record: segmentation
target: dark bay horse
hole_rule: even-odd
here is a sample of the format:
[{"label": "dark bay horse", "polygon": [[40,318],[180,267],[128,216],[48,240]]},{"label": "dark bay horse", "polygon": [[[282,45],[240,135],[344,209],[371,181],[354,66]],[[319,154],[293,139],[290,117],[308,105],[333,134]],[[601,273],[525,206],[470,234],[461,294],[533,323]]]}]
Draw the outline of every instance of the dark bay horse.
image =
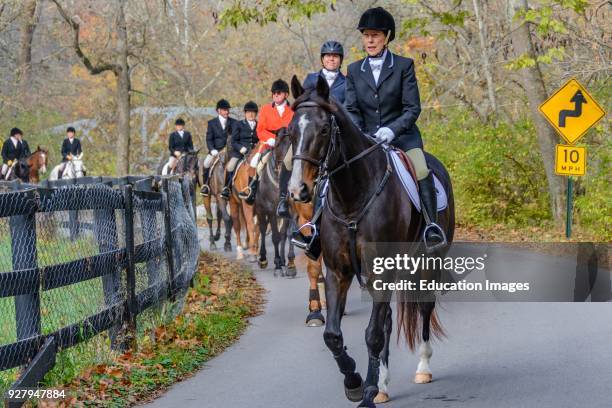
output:
[{"label": "dark bay horse", "polygon": [[[260,234],[259,260],[258,261],[261,268],[267,267],[267,257],[265,241],[268,225],[270,226],[275,255],[274,260],[275,265],[274,276],[295,277],[297,273],[294,261],[295,257],[293,245],[290,242],[288,256],[288,263],[286,263],[285,254],[285,248],[290,221],[275,214],[279,199],[279,178],[281,161],[280,163],[271,151],[266,164],[261,172],[259,188],[255,200],[254,207]],[[287,129],[284,128],[279,131],[279,134]]]},{"label": "dark bay horse", "polygon": [[[329,178],[320,231],[322,252],[328,271],[326,278],[327,320],[323,338],[344,377],[345,394],[350,401],[361,401],[359,407],[376,407],[375,403],[389,400],[387,388],[388,380],[389,344],[392,328],[392,316],[389,296],[373,301],[370,319],[365,336],[369,356],[367,376],[364,382],[356,369],[356,363],[347,353],[340,328],[349,288],[354,277],[363,282],[373,296],[372,276],[359,276],[366,243],[402,242],[420,243],[425,223],[405,192],[399,179],[389,163],[391,153],[388,148],[364,134],[356,127],[343,107],[330,100],[328,83],[320,77],[315,88],[305,91],[294,75],[292,82],[294,116],[289,128],[294,155],[294,161],[289,190],[294,198],[307,202],[313,194],[314,174],[327,174]],[[424,383],[432,381],[428,362],[432,354],[429,335],[442,336],[443,330],[434,310],[435,302],[402,301],[399,296],[397,307],[398,334],[401,333],[412,350],[420,343],[420,360],[414,382]],[[448,196],[448,207],[439,214],[439,224],[445,231],[450,244],[454,231],[454,206],[450,178],[443,165],[432,156],[427,154],[428,165],[442,182]]]},{"label": "dark bay horse", "polygon": [[[210,168],[210,177],[209,181],[210,195],[203,198],[203,202],[206,212],[206,216],[210,232],[209,236],[210,242],[210,248],[213,250],[217,249],[216,243],[220,238],[220,225],[223,220],[225,226],[224,237],[224,250],[227,252],[231,251],[231,243],[232,221],[228,208],[228,203],[221,195],[224,184],[225,173],[226,151],[223,150]],[[217,228],[213,234],[213,209],[212,205],[214,197],[216,204],[216,210]]]},{"label": "dark bay horse", "polygon": [[[317,261],[307,258],[307,272],[309,280],[309,285],[308,314],[306,318],[306,325],[310,327],[321,327],[325,322],[322,312],[324,308],[324,303],[321,298],[324,293],[324,284],[322,270],[322,255]],[[306,203],[301,203],[294,200],[290,199],[290,203],[295,217],[294,223],[298,226],[303,226],[312,219],[313,211],[313,206],[312,202]],[[275,159],[279,162],[283,160],[291,144],[290,136],[288,138],[288,132],[284,131],[277,135],[274,151]],[[307,234],[311,234],[310,227],[304,227],[303,232]],[[292,234],[296,226],[288,231]]]},{"label": "dark bay horse", "polygon": [[28,159],[17,159],[14,163],[7,171],[7,173],[4,178],[7,181],[16,180],[16,179],[20,180],[24,182],[30,182],[30,169],[28,163]]}]

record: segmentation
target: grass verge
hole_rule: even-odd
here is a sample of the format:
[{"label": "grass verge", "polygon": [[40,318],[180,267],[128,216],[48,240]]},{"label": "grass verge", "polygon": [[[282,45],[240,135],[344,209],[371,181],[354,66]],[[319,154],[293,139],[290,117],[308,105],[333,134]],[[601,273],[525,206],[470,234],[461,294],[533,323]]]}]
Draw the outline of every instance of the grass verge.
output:
[{"label": "grass verge", "polygon": [[239,263],[229,261],[219,256],[204,252],[200,256],[199,271],[193,287],[189,290],[183,311],[172,321],[141,333],[138,339],[139,349],[114,357],[103,363],[82,368],[71,377],[58,382],[49,379],[61,377],[51,371],[45,381],[46,388],[57,387],[66,389],[70,398],[58,404],[41,403],[40,406],[67,406],[125,407],[154,398],[171,385],[189,376],[199,369],[203,363],[221,352],[238,338],[247,326],[247,319],[260,313],[264,297],[264,289],[258,285],[252,273]]}]

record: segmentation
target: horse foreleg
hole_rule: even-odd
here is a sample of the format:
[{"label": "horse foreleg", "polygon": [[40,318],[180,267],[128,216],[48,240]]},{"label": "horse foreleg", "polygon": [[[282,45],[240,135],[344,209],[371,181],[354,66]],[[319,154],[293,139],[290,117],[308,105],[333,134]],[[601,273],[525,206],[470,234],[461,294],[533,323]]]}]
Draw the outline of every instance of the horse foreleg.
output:
[{"label": "horse foreleg", "polygon": [[309,282],[309,313],[306,320],[306,325],[310,327],[317,327],[321,326],[326,322],[321,312],[322,308],[319,289],[319,278],[321,274],[321,265],[317,262],[313,261],[309,259],[307,263],[307,270]]},{"label": "horse foreleg", "polygon": [[389,306],[384,324],[384,345],[380,356],[380,360],[378,384],[378,393],[374,400],[375,403],[384,403],[389,401],[388,385],[390,380],[389,371],[389,348],[392,330],[392,311]]},{"label": "horse foreleg", "polygon": [[295,277],[297,274],[297,269],[295,263],[295,256],[294,245],[291,240],[293,231],[295,227],[295,221],[291,220],[286,230],[286,236],[289,241],[289,246],[287,258],[288,258],[287,269],[287,276],[291,277]]},{"label": "horse foreleg", "polygon": [[385,344],[385,339],[384,326],[388,311],[390,308],[388,300],[383,302],[374,302],[372,308],[370,320],[365,333],[365,338],[368,349],[368,370],[363,393],[363,399],[359,406],[360,407],[376,408],[374,401],[379,392],[378,383],[379,385],[380,356]]},{"label": "horse foreleg", "polygon": [[234,198],[230,198],[230,211],[233,227],[234,233],[236,237],[236,249],[237,253],[236,260],[242,260],[244,255],[242,251],[243,247],[241,239],[241,225],[242,227],[241,217],[240,204],[236,202]]},{"label": "horse foreleg", "polygon": [[224,245],[224,251],[229,252],[232,250],[231,243],[232,220],[232,218],[229,213],[224,201],[222,199],[217,201],[225,204],[221,205],[222,217],[224,222],[225,230],[224,236],[225,240]]},{"label": "horse foreleg", "polygon": [[285,273],[283,269],[283,264],[280,253],[280,246],[282,237],[280,232],[278,228],[278,218],[275,216],[270,216],[270,222],[272,235],[272,239],[274,250],[274,261],[275,265],[274,276],[276,277],[281,276],[285,276]]},{"label": "horse foreleg", "polygon": [[430,331],[431,317],[435,306],[435,302],[425,302],[420,305],[420,312],[422,316],[422,342],[419,348],[419,363],[416,372],[414,382],[418,384],[424,384],[432,382],[432,374],[429,366],[429,362],[433,352],[430,342]]},{"label": "horse foreleg", "polygon": [[203,204],[206,212],[206,218],[209,228],[209,235],[210,249],[215,251],[216,247],[214,233],[213,234],[214,229],[213,224],[214,222],[212,210],[211,201],[209,197],[205,197],[203,200]]},{"label": "horse foreleg", "polygon": [[266,269],[268,264],[266,253],[265,241],[267,225],[267,219],[264,215],[258,218],[258,220],[260,235],[259,262],[259,267],[262,269]]},{"label": "horse foreleg", "polygon": [[256,226],[254,222],[253,210],[252,206],[250,206],[243,202],[243,200],[239,200],[241,201],[242,211],[244,215],[247,235],[248,254],[248,258],[249,262],[255,262],[257,259],[257,241]]},{"label": "horse foreleg", "polygon": [[345,307],[347,294],[351,282],[352,276],[347,278],[348,273],[344,274],[338,271],[334,271],[334,273],[328,273],[326,279],[326,296],[328,300],[328,309],[326,326],[323,337],[326,345],[332,353],[340,371],[344,376],[344,384],[345,394],[348,399],[355,402],[361,400],[363,395],[363,382],[361,377],[356,370],[356,364],[353,358],[349,356],[344,345],[341,327],[341,322]]}]

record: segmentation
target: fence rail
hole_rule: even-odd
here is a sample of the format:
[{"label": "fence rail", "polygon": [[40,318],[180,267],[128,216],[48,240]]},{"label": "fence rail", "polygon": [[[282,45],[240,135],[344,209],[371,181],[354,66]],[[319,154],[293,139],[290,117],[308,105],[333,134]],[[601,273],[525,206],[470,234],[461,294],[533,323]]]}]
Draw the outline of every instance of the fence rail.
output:
[{"label": "fence rail", "polygon": [[[194,203],[195,193],[189,178],[167,177],[130,177],[120,178],[92,177],[43,183],[36,185],[14,182],[0,182],[0,238],[0,262],[0,371],[18,367],[25,367],[13,388],[35,386],[54,365],[56,353],[108,330],[112,349],[123,350],[132,345],[135,338],[137,316],[147,309],[184,294],[195,272],[199,253]],[[20,406],[12,401],[8,406]]]}]

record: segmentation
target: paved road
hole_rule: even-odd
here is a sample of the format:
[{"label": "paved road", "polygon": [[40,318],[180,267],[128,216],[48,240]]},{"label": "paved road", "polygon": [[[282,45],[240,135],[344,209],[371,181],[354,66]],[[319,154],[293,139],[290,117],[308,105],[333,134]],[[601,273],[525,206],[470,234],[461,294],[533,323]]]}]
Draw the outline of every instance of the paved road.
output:
[{"label": "paved road", "polygon": [[[531,407],[572,408],[576,407],[605,408],[612,407],[612,305],[599,303],[447,303],[441,305],[440,316],[450,337],[435,345],[431,365],[435,381],[429,384],[418,385],[411,382],[419,359],[403,345],[393,342],[390,360],[391,381],[390,385],[391,401],[378,407],[463,407],[504,408]],[[208,362],[195,376],[176,385],[148,406],[152,407],[305,408],[340,408],[357,406],[344,398],[341,376],[322,339],[322,328],[305,328],[307,280],[302,267],[295,279],[273,278],[271,270],[256,270],[257,279],[270,291],[264,314],[251,320],[251,325],[241,339],[224,353]],[[353,287],[349,295],[348,312],[343,321],[344,336],[349,352],[355,358],[364,379],[367,360],[364,331],[369,315],[369,305],[361,301],[359,289]]]}]

